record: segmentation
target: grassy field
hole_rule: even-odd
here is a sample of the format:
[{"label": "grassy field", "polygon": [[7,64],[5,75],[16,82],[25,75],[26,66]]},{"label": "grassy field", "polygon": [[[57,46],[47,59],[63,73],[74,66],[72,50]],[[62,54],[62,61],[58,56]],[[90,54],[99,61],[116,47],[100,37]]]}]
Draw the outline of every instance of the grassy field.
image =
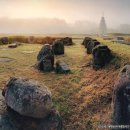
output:
[{"label": "grassy field", "polygon": [[[25,44],[18,47],[14,49],[0,50],[0,57],[7,57],[15,59],[10,62],[0,62],[0,78],[1,90],[5,83],[9,78],[14,76],[17,77],[22,77],[32,79],[44,84],[51,90],[53,99],[54,105],[59,111],[63,119],[64,129],[69,130],[95,130],[98,124],[110,124],[111,120],[111,106],[113,87],[115,81],[119,71],[122,66],[127,63],[130,63],[130,46],[126,45],[114,44],[110,42],[102,40],[101,38],[96,38],[104,44],[108,45],[112,51],[114,53],[115,57],[108,66],[105,67],[101,70],[96,71],[92,69],[89,65],[90,59],[91,61],[92,56],[86,54],[86,49],[82,45],[78,44],[81,43],[83,39],[79,39],[77,38],[73,41],[77,44],[65,47],[65,55],[59,56],[55,56],[55,61],[60,59],[64,61],[68,64],[71,69],[71,73],[66,75],[62,74],[55,74],[54,72],[48,73],[43,73],[38,71],[33,68],[33,66],[36,62],[36,57],[42,45],[36,44],[30,45],[32,44]],[[5,48],[8,46],[0,46],[0,48]],[[27,51],[33,52],[31,53],[24,53]]]}]

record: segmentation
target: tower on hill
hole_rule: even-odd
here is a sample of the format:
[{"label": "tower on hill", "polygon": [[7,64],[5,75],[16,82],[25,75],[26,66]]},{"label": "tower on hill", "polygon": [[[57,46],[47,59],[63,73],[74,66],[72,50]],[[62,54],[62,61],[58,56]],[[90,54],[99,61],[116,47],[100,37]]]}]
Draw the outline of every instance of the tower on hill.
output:
[{"label": "tower on hill", "polygon": [[106,17],[102,16],[100,21],[99,28],[99,34],[102,35],[106,35],[107,33],[107,28],[105,18]]}]

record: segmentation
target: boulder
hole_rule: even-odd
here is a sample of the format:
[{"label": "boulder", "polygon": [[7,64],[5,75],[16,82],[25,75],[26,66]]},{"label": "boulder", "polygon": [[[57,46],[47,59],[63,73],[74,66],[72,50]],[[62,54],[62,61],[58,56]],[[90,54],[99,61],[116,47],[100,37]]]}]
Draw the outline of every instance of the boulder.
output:
[{"label": "boulder", "polygon": [[9,48],[16,48],[18,46],[17,43],[11,43],[13,44],[9,44],[8,47]]},{"label": "boulder", "polygon": [[[112,121],[113,125],[129,125],[130,123],[130,65],[127,65],[123,67],[120,72],[114,86],[113,99],[112,105],[113,111],[113,116]],[[115,129],[118,130],[120,129]]]},{"label": "boulder", "polygon": [[62,120],[59,113],[54,108],[52,109],[51,110],[48,116],[44,118],[39,119],[30,117],[23,116],[16,112],[10,108],[8,107],[7,109],[6,104],[4,99],[1,95],[1,90],[0,93],[0,130],[62,130]]},{"label": "boulder", "polygon": [[56,64],[56,73],[69,73],[70,71],[70,69],[66,63],[62,61],[57,61]]},{"label": "boulder", "polygon": [[44,58],[36,63],[36,68],[40,70],[45,72],[49,72],[53,70],[54,68],[54,59],[52,62],[52,60],[45,57],[46,58]]},{"label": "boulder", "polygon": [[56,40],[53,42],[52,49],[55,55],[60,55],[64,54],[64,44],[62,40]]},{"label": "boulder", "polygon": [[104,66],[108,63],[110,62],[108,61],[110,61],[112,57],[110,49],[106,46],[104,45],[100,45],[96,46],[93,50],[93,54],[92,52],[93,56],[93,68],[96,69],[102,68]]},{"label": "boulder", "polygon": [[71,37],[66,37],[62,39],[60,40],[62,40],[64,45],[69,46],[74,44]]},{"label": "boulder", "polygon": [[9,42],[9,41],[8,37],[2,37],[1,39],[0,37],[0,42],[3,44],[8,44]]},{"label": "boulder", "polygon": [[5,98],[5,101],[8,107],[9,107],[21,115],[36,118],[45,118],[50,112],[52,108],[52,104],[51,95],[50,91],[48,90],[46,86],[41,86],[41,85],[34,82],[30,80],[18,78],[11,78],[7,84],[6,85],[5,89],[3,90],[3,94]]},{"label": "boulder", "polygon": [[91,40],[91,42],[90,40],[86,46],[87,50],[87,54],[92,54],[93,48],[101,43],[96,40]]},{"label": "boulder", "polygon": [[39,52],[38,56],[37,57],[38,62],[39,61],[44,58],[44,57],[48,55],[48,58],[50,56],[54,56],[53,52],[50,45],[48,44],[47,44],[43,45],[43,46]]},{"label": "boulder", "polygon": [[54,54],[52,50],[50,45],[49,44],[45,44],[40,51],[37,57],[37,59],[36,68],[43,71],[52,71],[54,67]]},{"label": "boulder", "polygon": [[87,48],[87,44],[92,40],[90,37],[85,37],[82,43],[83,46],[84,44],[85,48]]}]

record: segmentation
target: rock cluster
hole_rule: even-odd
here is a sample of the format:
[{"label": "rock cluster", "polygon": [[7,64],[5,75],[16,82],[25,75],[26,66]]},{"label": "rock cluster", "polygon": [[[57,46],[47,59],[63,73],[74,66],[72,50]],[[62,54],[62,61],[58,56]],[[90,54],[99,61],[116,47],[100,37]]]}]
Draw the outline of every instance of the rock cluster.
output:
[{"label": "rock cluster", "polygon": [[1,110],[0,111],[0,126],[1,130],[62,130],[62,122],[61,118],[59,114],[56,110],[52,108],[52,103],[51,94],[49,90],[48,90],[46,86],[40,86],[42,85],[36,83],[33,81],[25,79],[17,78],[11,78],[4,89],[2,94],[4,95],[6,106],[7,104],[8,109],[6,111],[5,109]]},{"label": "rock cluster", "polygon": [[47,44],[45,44],[39,52],[38,56],[37,57],[37,62],[35,66],[36,66],[36,68],[42,71],[49,72],[47,71],[51,71],[55,69],[55,72],[58,73],[66,73],[70,72],[70,70],[68,66],[65,62],[61,61],[57,61],[56,64],[55,68],[54,65],[54,54],[57,55],[65,54],[64,53],[64,46],[63,41],[59,40],[56,40],[53,44],[51,48],[51,45]]},{"label": "rock cluster", "polygon": [[110,49],[107,47],[109,46],[103,45],[98,41],[95,39],[93,39],[89,37],[85,37],[82,43],[82,45],[84,45],[87,50],[87,54],[91,54],[93,55],[92,64],[93,69],[97,69],[96,70],[103,67],[107,64],[109,63],[112,58],[112,55]]}]

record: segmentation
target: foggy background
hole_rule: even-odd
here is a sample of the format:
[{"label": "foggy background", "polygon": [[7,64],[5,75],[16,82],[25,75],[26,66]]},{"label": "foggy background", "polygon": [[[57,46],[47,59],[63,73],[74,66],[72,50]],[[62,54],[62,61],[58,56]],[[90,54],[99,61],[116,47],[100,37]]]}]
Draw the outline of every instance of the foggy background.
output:
[{"label": "foggy background", "polygon": [[129,15],[130,7],[129,9],[130,1],[130,0],[75,0],[21,0],[23,1],[17,0],[0,0],[0,33],[24,33],[49,34],[62,33],[87,34],[89,33],[94,34],[92,33],[97,34],[98,33],[99,23],[102,15],[103,16],[104,15],[106,22],[108,30],[108,32],[126,33],[130,33],[130,19]]}]

